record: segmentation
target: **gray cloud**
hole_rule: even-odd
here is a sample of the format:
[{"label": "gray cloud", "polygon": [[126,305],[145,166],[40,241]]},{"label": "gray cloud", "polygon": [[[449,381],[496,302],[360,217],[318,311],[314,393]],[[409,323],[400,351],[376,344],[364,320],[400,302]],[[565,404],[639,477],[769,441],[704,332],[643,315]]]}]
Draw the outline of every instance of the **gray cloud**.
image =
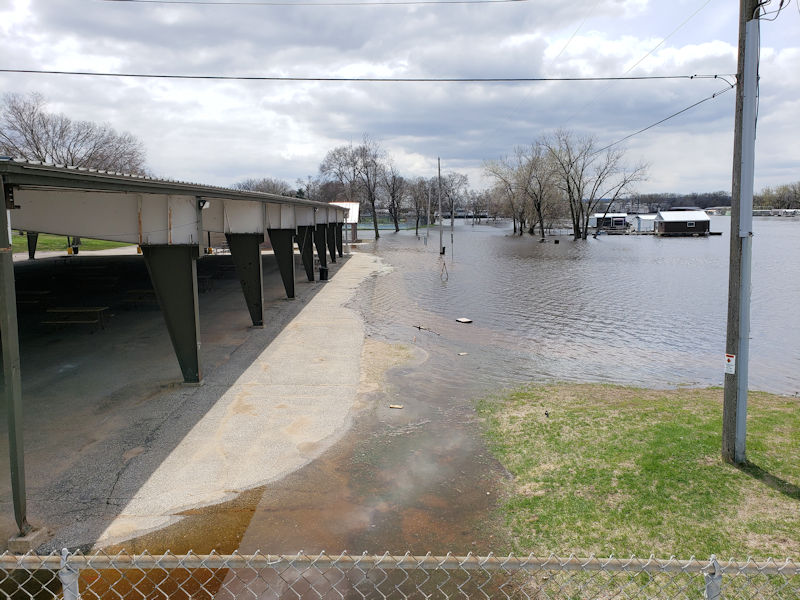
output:
[{"label": "gray cloud", "polygon": [[[723,73],[735,71],[736,7],[713,3],[680,28],[690,11],[681,3],[611,0],[548,4],[539,0],[506,5],[387,7],[196,7],[57,0],[30,0],[27,17],[20,1],[0,10],[8,27],[0,41],[3,67],[197,74],[328,76],[478,77],[620,75],[672,32],[672,36],[634,69],[635,74]],[[435,157],[471,172],[472,183],[478,185],[481,162],[506,154],[559,126],[596,135],[600,143],[611,143],[725,87],[720,81],[491,84],[430,84],[166,81],[45,76],[0,75],[0,92],[40,90],[56,109],[77,118],[105,121],[144,140],[153,171],[166,176],[225,185],[245,177],[276,176],[290,181],[314,172],[328,148],[370,135],[410,165],[435,165]],[[651,179],[641,187],[649,191],[703,191],[729,188],[733,93],[728,93],[627,142],[630,158],[651,163]],[[786,117],[796,112],[800,28],[788,15],[763,28],[757,186],[795,180],[800,151],[792,141],[800,134],[800,124]]]}]

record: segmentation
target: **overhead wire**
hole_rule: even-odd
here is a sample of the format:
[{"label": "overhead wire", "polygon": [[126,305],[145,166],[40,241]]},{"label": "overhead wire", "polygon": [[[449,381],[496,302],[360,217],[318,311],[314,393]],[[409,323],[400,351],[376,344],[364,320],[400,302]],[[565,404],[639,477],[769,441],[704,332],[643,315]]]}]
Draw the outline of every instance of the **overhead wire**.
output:
[{"label": "overhead wire", "polygon": [[[781,11],[787,6],[791,4],[791,0],[780,0],[778,8],[772,11],[767,12],[766,9],[764,13],[757,17],[753,17],[763,21],[775,21],[778,17]],[[759,3],[756,9],[756,13],[761,9],[772,3],[772,0],[766,0]],[[769,15],[775,15],[771,18],[764,18]],[[800,10],[800,3],[798,6]]]},{"label": "overhead wire", "polygon": [[195,80],[269,81],[328,82],[412,83],[516,83],[606,81],[630,81],[669,80],[731,77],[736,75],[728,74],[659,75],[642,76],[590,77],[434,77],[427,78],[419,77],[330,77],[308,76],[258,76],[222,75],[159,74],[57,70],[33,69],[0,69],[0,73],[105,77],[138,78]]},{"label": "overhead wire", "polygon": [[616,141],[601,148],[594,153],[596,154],[602,152],[631,138],[657,126],[690,110],[704,103],[714,99],[727,92],[735,88],[735,84],[729,84],[729,87],[727,87],[670,115],[637,131],[623,137]]},{"label": "overhead wire", "polygon": [[[639,59],[622,74],[626,75],[639,65],[681,29],[713,0],[706,0],[702,5],[685,19],[659,42]],[[581,106],[567,118],[567,122],[571,121],[587,107],[594,103],[598,96],[595,95]]]}]

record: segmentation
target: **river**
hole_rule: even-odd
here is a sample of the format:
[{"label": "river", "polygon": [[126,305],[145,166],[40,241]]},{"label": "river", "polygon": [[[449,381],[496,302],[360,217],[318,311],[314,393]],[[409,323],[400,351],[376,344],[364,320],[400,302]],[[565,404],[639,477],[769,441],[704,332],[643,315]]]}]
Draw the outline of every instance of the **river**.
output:
[{"label": "river", "polygon": [[[711,229],[725,235],[702,238],[661,238],[653,236],[602,236],[577,243],[567,236],[549,238],[545,244],[530,236],[512,236],[510,222],[475,225],[457,219],[452,239],[449,227],[444,230],[445,260],[438,255],[439,229],[432,229],[428,245],[412,231],[382,231],[380,240],[361,247],[378,255],[395,270],[370,282],[356,302],[372,335],[392,340],[415,337],[415,343],[468,354],[441,366],[454,372],[439,375],[426,368],[429,381],[455,375],[476,393],[528,381],[606,382],[654,387],[722,385],[724,374],[730,217],[712,217]],[[749,388],[791,395],[800,394],[800,220],[783,218],[755,218],[754,227]],[[457,316],[474,319],[471,325],[455,324]],[[418,324],[439,334],[411,329]]]}]

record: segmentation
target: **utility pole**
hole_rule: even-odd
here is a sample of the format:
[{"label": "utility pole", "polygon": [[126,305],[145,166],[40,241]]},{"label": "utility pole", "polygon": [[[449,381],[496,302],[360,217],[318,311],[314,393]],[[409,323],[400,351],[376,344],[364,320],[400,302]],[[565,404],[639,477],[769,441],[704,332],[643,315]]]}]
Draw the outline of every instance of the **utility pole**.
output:
[{"label": "utility pole", "polygon": [[759,0],[740,0],[740,14],[732,189],[730,241],[729,284],[722,441],[722,456],[725,461],[740,464],[747,462],[745,453],[749,354],[753,193],[759,37]]}]

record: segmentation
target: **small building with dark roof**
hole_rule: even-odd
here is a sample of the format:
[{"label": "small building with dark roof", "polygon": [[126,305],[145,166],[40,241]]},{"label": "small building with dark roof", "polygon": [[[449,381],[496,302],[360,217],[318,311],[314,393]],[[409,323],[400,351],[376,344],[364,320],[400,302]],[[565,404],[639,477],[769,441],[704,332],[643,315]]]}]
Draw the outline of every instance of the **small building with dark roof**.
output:
[{"label": "small building with dark roof", "polygon": [[706,212],[702,210],[671,210],[667,211],[660,211],[656,214],[654,226],[655,234],[661,236],[705,236],[709,234],[710,226],[710,218]]}]

